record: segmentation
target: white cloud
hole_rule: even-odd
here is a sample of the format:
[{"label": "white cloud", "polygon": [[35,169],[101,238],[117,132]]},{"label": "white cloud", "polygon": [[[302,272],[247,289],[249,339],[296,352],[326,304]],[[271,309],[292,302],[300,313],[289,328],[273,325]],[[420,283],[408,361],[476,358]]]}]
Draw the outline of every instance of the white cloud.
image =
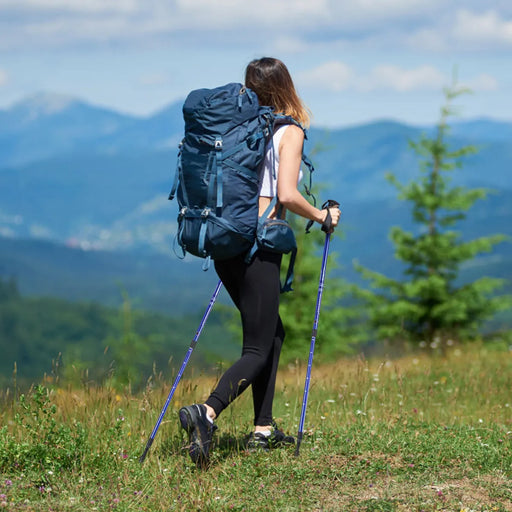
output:
[{"label": "white cloud", "polygon": [[1,69],[0,70],[0,87],[1,87],[7,84],[8,80],[8,76],[7,72]]},{"label": "white cloud", "polygon": [[320,65],[311,70],[302,72],[297,75],[297,81],[301,86],[337,92],[348,89],[352,87],[355,75],[351,68],[345,64],[339,61],[331,61]]},{"label": "white cloud", "polygon": [[176,0],[174,14],[179,16],[187,26],[200,24],[202,28],[209,29],[213,24],[222,27],[227,25],[231,27],[238,23],[244,28],[256,24],[262,28],[270,26],[274,27],[279,26],[283,30],[299,22],[304,25],[328,20],[331,9],[332,0],[296,0],[292,3],[288,0],[259,0],[255,6],[255,2],[234,0]]},{"label": "white cloud", "polygon": [[144,47],[164,44],[176,47],[221,49],[245,46],[282,54],[295,54],[316,49],[333,52],[341,47],[353,50],[361,48],[395,51],[414,50],[441,53],[512,47],[512,3],[508,0],[489,0],[483,9],[481,0],[366,0],[339,1],[335,0],[174,0],[0,0],[0,50],[12,50],[37,47],[80,46],[110,44]]},{"label": "white cloud", "polygon": [[379,65],[373,69],[366,84],[361,84],[363,89],[368,88],[368,90],[388,89],[398,92],[407,92],[423,90],[440,90],[446,83],[446,78],[444,74],[437,69],[431,66],[425,65],[412,69],[403,69],[393,65]]},{"label": "white cloud", "polygon": [[[297,82],[299,86],[322,91],[340,92],[349,90],[358,92],[389,91],[401,93],[409,93],[421,91],[439,91],[451,83],[450,77],[432,65],[422,65],[408,70],[392,64],[381,64],[374,67],[368,72],[357,72],[345,63],[338,61],[329,61],[309,70],[303,71],[297,75]],[[493,91],[498,89],[499,85],[495,77],[488,74],[480,74],[458,82],[474,91]]]},{"label": "white cloud", "polygon": [[[52,45],[107,41],[118,42],[146,42],[158,37],[186,37],[188,41],[212,45],[216,40],[229,46],[235,39],[238,44],[249,38],[260,45],[272,38],[282,45],[296,41],[299,33],[302,42],[335,42],[346,39],[367,40],[381,35],[381,41],[389,37],[389,33],[401,35],[417,30],[419,26],[433,20],[440,5],[446,5],[440,0],[354,0],[350,2],[335,0],[260,0],[256,1],[221,0],[87,0],[82,2],[65,0],[0,0],[0,45],[6,48],[22,47],[27,44]],[[209,37],[213,32],[222,36],[214,38]]]},{"label": "white cloud", "polygon": [[508,16],[495,10],[481,11],[465,9],[457,10],[437,24],[433,24],[419,29],[406,38],[408,43],[413,47],[431,51],[440,52],[457,50],[463,52],[475,51],[479,52],[498,49],[512,49],[512,11]]},{"label": "white cloud", "polygon": [[381,90],[391,90],[397,92],[409,92],[421,90],[440,90],[447,82],[447,77],[439,70],[431,66],[425,65],[412,69],[404,69],[394,65],[382,64],[375,67],[368,73],[357,73],[345,63],[338,61],[329,61],[310,70],[300,73],[297,78],[298,84],[305,87],[338,92],[345,90],[354,90],[360,92],[367,92]]},{"label": "white cloud", "polygon": [[27,10],[41,12],[63,11],[81,13],[88,13],[112,11],[119,12],[130,12],[136,10],[137,5],[141,3],[137,0],[88,0],[80,2],[67,0],[0,0],[0,9],[15,9],[19,11]]},{"label": "white cloud", "polygon": [[465,81],[461,81],[463,86],[467,87],[471,90],[475,92],[495,91],[499,89],[499,84],[496,78],[488,74],[484,73]]},{"label": "white cloud", "polygon": [[506,20],[494,10],[490,10],[483,13],[472,12],[464,9],[457,12],[452,34],[454,39],[461,42],[497,45],[508,45],[512,46],[512,19]]}]

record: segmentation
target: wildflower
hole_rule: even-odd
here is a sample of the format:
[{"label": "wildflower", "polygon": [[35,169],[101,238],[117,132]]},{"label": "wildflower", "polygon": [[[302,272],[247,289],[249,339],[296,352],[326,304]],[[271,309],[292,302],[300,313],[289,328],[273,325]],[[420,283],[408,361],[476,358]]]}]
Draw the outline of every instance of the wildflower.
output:
[{"label": "wildflower", "polygon": [[5,482],[5,485],[8,487],[12,486],[12,481],[9,479],[8,478]]},{"label": "wildflower", "polygon": [[7,497],[5,494],[0,494],[0,500],[5,500]]}]

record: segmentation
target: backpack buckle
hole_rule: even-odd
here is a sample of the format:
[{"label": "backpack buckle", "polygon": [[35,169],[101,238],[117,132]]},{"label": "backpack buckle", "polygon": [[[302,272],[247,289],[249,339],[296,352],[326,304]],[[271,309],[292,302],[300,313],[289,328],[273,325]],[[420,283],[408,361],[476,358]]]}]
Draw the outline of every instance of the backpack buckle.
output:
[{"label": "backpack buckle", "polygon": [[206,218],[209,216],[211,209],[209,208],[204,208],[201,213],[201,218],[205,219]]},{"label": "backpack buckle", "polygon": [[223,145],[222,140],[220,139],[216,139],[215,142],[215,146],[214,146],[216,150],[221,150]]}]

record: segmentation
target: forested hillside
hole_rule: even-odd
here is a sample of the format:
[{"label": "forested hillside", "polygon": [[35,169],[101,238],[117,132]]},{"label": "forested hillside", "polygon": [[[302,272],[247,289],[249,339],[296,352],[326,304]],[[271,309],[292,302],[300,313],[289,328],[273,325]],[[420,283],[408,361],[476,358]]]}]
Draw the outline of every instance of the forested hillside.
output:
[{"label": "forested hillside", "polygon": [[[93,302],[74,303],[56,298],[34,298],[21,296],[14,280],[0,280],[0,344],[2,351],[0,362],[0,386],[14,382],[24,387],[42,378],[45,373],[54,381],[57,377],[62,382],[99,384],[112,377],[121,383],[130,381],[134,386],[142,385],[153,372],[169,378],[180,364],[201,319],[201,315],[191,314],[171,317],[132,309],[128,298],[119,309],[107,308]],[[201,339],[201,349],[196,351],[190,366],[213,371],[220,356],[225,360],[235,357],[238,347],[221,327],[221,313],[211,314],[208,327]]]}]

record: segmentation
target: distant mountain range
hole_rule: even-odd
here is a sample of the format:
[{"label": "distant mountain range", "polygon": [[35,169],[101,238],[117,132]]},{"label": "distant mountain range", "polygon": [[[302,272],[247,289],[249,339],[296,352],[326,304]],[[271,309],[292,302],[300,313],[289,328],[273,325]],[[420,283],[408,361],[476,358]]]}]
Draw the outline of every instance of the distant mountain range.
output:
[{"label": "distant mountain range", "polygon": [[75,154],[100,154],[107,155],[129,153],[140,150],[147,152],[167,148],[174,148],[180,139],[179,133],[181,129],[180,114],[180,104],[175,104],[148,118],[138,118],[88,104],[78,100],[51,94],[41,93],[16,104],[7,110],[0,110],[0,143],[1,167],[19,166],[27,163]]},{"label": "distant mountain range", "polygon": [[[117,251],[136,251],[141,261],[152,252],[160,252],[174,262],[171,246],[176,226],[177,204],[166,201],[174,173],[177,145],[182,136],[181,103],[175,103],[149,117],[140,118],[93,106],[78,100],[49,94],[39,94],[0,112],[0,235],[16,243],[16,239],[52,241],[72,248]],[[339,243],[340,256],[346,264],[355,258],[374,262],[382,268],[393,264],[387,234],[392,224],[409,224],[408,206],[396,199],[396,191],[385,180],[385,172],[392,171],[402,183],[418,176],[418,161],[407,142],[432,131],[433,127],[417,127],[390,121],[377,121],[365,125],[336,129],[311,128],[307,145],[316,165],[314,182],[320,186],[319,201],[334,197],[342,203],[345,241]],[[453,172],[453,182],[460,185],[489,187],[497,194],[475,207],[463,229],[468,237],[499,232],[512,233],[512,124],[485,119],[453,123],[452,138],[453,145],[478,144],[480,152],[467,159],[462,169]],[[14,273],[14,262],[6,263],[4,244],[0,256],[0,275],[26,275],[19,265]],[[499,274],[512,269],[512,256],[504,243],[497,255],[501,262]],[[33,256],[29,267],[36,268],[38,250],[33,244],[27,252]]]}]

